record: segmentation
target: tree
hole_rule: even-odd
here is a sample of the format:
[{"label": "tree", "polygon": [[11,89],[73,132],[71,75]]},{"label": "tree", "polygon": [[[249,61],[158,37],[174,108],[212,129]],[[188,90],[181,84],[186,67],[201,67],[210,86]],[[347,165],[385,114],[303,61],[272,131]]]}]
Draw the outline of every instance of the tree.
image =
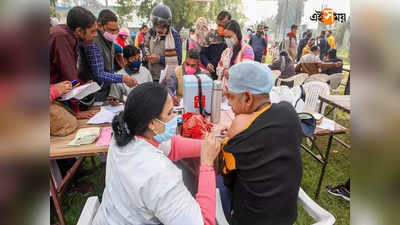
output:
[{"label": "tree", "polygon": [[[171,10],[172,14],[172,24],[179,32],[183,27],[187,28],[193,26],[193,25],[199,17],[204,17],[210,22],[215,20],[218,13],[222,10],[226,10],[231,12],[234,19],[238,20],[238,22],[243,24],[247,18],[246,18],[242,12],[241,14],[242,8],[241,0],[216,0],[210,3],[204,2],[196,2],[188,0],[164,0],[163,3],[169,6]],[[150,22],[152,9],[162,1],[160,0],[143,0],[140,4],[137,11],[137,16],[144,19]]]},{"label": "tree", "polygon": [[116,2],[117,6],[115,8],[117,13],[119,17],[119,21],[120,25],[126,24],[127,21],[132,20],[132,16],[131,14],[136,7],[137,3],[137,0],[116,0]]},{"label": "tree", "polygon": [[160,0],[143,0],[137,8],[137,15],[138,17],[146,20],[148,24],[150,22],[152,9],[162,1]]},{"label": "tree", "polygon": [[275,34],[277,38],[278,39],[282,39],[285,35],[285,33],[289,30],[291,25],[294,24],[300,26],[302,15],[303,17],[304,9],[304,1],[306,0],[278,0],[278,12],[275,18],[275,22],[272,31],[273,29]]},{"label": "tree", "polygon": [[55,8],[57,1],[58,0],[50,0],[50,13],[49,11],[50,17],[56,17],[56,13]]},{"label": "tree", "polygon": [[246,22],[248,18],[241,12],[243,12],[243,8],[242,1],[240,0],[214,0],[211,4],[210,2],[210,7],[207,13],[207,19],[210,21],[216,21],[216,18],[219,13],[223,10],[229,11],[232,15],[232,18],[236,20],[242,26],[240,27],[244,27],[244,23]]}]

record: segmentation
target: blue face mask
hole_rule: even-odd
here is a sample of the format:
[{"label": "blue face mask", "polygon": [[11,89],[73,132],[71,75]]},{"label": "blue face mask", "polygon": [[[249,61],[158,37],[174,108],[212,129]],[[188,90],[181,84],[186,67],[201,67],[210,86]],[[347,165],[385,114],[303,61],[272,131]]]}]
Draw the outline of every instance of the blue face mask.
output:
[{"label": "blue face mask", "polygon": [[132,62],[128,62],[129,67],[136,73],[139,71],[141,65],[141,61],[139,60]]},{"label": "blue face mask", "polygon": [[153,138],[159,143],[164,142],[170,140],[176,133],[177,125],[177,121],[178,117],[176,115],[175,117],[166,123],[158,119],[157,120],[163,124],[164,124],[165,129],[163,133],[159,134],[158,134]]}]

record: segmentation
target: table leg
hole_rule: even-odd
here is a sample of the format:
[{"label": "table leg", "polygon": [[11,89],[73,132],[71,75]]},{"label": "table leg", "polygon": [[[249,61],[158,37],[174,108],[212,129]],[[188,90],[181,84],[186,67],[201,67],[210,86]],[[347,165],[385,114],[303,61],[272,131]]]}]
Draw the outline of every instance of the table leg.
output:
[{"label": "table leg", "polygon": [[344,94],[346,95],[350,95],[350,71],[349,74],[347,82],[345,88]]},{"label": "table leg", "polygon": [[65,188],[71,180],[72,178],[75,174],[79,167],[82,163],[84,160],[85,156],[82,156],[75,162],[71,169],[68,170],[67,173],[61,182],[60,186],[57,189],[57,191],[60,198],[61,196],[65,190]]},{"label": "table leg", "polygon": [[61,225],[65,225],[66,224],[62,210],[61,203],[60,205],[60,200],[57,193],[55,186],[53,182],[52,176],[50,173],[50,190],[52,197],[53,202],[56,209],[59,221],[60,221]]},{"label": "table leg", "polygon": [[324,162],[318,184],[317,190],[315,195],[315,199],[317,200],[319,195],[323,179],[325,173],[326,167],[328,163],[330,150],[331,150],[331,146],[333,137],[333,135],[332,133],[329,137],[327,149],[325,157]]},{"label": "table leg", "polygon": [[[320,101],[319,110],[318,111],[321,115],[322,113],[323,101]],[[314,107],[314,109],[315,109],[315,108]]]}]

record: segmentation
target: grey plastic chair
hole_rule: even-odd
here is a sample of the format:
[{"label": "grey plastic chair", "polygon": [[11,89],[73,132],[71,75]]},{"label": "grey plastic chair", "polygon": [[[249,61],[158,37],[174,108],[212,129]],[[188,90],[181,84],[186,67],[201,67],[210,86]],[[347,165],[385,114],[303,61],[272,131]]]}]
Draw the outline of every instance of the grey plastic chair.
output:
[{"label": "grey plastic chair", "polygon": [[331,92],[338,93],[339,93],[339,91],[338,89],[344,76],[344,74],[342,73],[337,73],[329,75],[329,80],[330,84]]},{"label": "grey plastic chair", "polygon": [[293,76],[289,78],[285,79],[278,78],[276,86],[280,86],[282,82],[284,82],[288,83],[292,81],[293,81],[293,87],[299,86],[302,85],[309,75],[305,73],[300,73],[298,74]]},{"label": "grey plastic chair", "polygon": [[329,77],[327,74],[323,74],[319,73],[321,74],[317,74],[309,75],[310,76],[306,79],[305,79],[304,83],[307,83],[313,81],[318,81],[326,83],[328,82],[330,78]]}]

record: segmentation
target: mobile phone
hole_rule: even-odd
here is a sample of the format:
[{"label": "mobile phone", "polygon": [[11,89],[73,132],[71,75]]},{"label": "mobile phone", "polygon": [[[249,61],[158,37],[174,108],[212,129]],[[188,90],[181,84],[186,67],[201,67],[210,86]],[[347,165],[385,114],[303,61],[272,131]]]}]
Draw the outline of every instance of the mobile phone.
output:
[{"label": "mobile phone", "polygon": [[78,83],[78,80],[74,80],[71,82],[73,87],[74,86]]}]

